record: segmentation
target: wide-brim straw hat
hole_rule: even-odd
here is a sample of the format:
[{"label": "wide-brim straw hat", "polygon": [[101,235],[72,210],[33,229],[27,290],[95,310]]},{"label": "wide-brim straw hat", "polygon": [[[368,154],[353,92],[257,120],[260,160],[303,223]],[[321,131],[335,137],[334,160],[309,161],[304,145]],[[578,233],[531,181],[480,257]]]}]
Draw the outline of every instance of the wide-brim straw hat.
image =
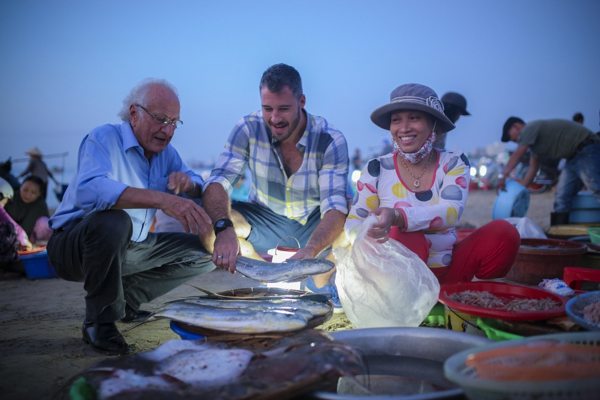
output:
[{"label": "wide-brim straw hat", "polygon": [[43,157],[43,155],[40,150],[36,147],[34,147],[31,149],[24,153],[32,156]]},{"label": "wide-brim straw hat", "polygon": [[380,107],[371,113],[371,120],[378,126],[386,130],[390,130],[391,118],[391,113],[402,110],[415,110],[425,112],[431,115],[437,119],[437,124],[443,134],[456,128],[453,123],[447,118],[443,112],[443,105],[435,91],[425,85],[411,83],[400,86],[393,90],[390,96],[390,103]]}]

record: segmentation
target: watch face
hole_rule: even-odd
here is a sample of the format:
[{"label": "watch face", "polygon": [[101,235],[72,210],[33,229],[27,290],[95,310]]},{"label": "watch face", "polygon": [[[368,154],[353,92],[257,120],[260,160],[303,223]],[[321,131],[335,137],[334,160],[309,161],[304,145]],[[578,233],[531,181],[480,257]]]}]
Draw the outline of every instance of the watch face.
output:
[{"label": "watch face", "polygon": [[216,233],[218,233],[224,230],[228,227],[233,227],[233,223],[228,219],[220,219],[222,220],[218,220],[214,225],[215,234]]}]

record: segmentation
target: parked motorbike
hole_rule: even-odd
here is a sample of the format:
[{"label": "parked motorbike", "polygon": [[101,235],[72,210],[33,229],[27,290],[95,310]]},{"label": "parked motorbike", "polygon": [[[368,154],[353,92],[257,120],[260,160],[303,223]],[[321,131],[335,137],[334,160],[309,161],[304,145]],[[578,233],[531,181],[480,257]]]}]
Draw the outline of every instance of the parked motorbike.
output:
[{"label": "parked motorbike", "polygon": [[471,159],[471,167],[470,171],[472,186],[475,186],[480,189],[485,190],[493,189],[497,186],[498,176],[504,168],[504,165],[497,160],[484,156],[474,160]]}]

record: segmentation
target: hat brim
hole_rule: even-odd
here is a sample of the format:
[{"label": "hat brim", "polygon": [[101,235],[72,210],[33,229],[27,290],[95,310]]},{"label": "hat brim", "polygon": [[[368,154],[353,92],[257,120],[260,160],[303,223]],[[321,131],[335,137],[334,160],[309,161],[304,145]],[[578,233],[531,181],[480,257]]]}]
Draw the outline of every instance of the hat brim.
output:
[{"label": "hat brim", "polygon": [[415,110],[424,112],[430,114],[438,120],[438,125],[441,130],[441,133],[449,132],[455,128],[454,124],[441,112],[433,108],[426,105],[412,102],[393,102],[380,107],[373,111],[370,117],[373,123],[385,130],[390,130],[391,120],[391,113],[402,110]]},{"label": "hat brim", "polygon": [[461,114],[461,115],[466,116],[470,116],[471,114],[465,109],[464,108]]}]

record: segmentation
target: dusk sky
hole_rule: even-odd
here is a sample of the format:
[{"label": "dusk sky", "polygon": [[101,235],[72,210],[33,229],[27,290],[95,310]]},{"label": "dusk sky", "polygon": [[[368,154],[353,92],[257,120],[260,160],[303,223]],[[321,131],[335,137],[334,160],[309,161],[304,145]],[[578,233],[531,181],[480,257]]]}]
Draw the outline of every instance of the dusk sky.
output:
[{"label": "dusk sky", "polygon": [[[375,126],[368,118],[374,109],[388,102],[391,90],[404,83],[422,83],[434,89],[440,97],[447,91],[456,91],[466,96],[471,117],[462,117],[447,138],[447,149],[468,151],[499,141],[502,125],[511,114],[527,120],[550,118],[571,118],[575,112],[583,112],[587,128],[599,132],[600,86],[600,0],[358,1],[231,1],[1,0],[0,5],[0,97],[1,133],[0,160],[26,157],[23,152],[36,145],[46,154],[68,152],[67,167],[75,167],[79,141],[94,127],[107,123],[120,123],[117,114],[128,91],[145,77],[165,78],[179,89],[183,127],[178,129],[172,142],[186,161],[210,162],[218,155],[236,121],[260,107],[258,84],[264,69],[280,61],[293,66],[301,73],[309,112],[324,117],[346,135],[351,153],[358,147],[366,157],[379,150],[388,133]],[[60,165],[60,160],[48,160],[49,165]],[[22,170],[27,163],[20,163],[14,170]]]}]

